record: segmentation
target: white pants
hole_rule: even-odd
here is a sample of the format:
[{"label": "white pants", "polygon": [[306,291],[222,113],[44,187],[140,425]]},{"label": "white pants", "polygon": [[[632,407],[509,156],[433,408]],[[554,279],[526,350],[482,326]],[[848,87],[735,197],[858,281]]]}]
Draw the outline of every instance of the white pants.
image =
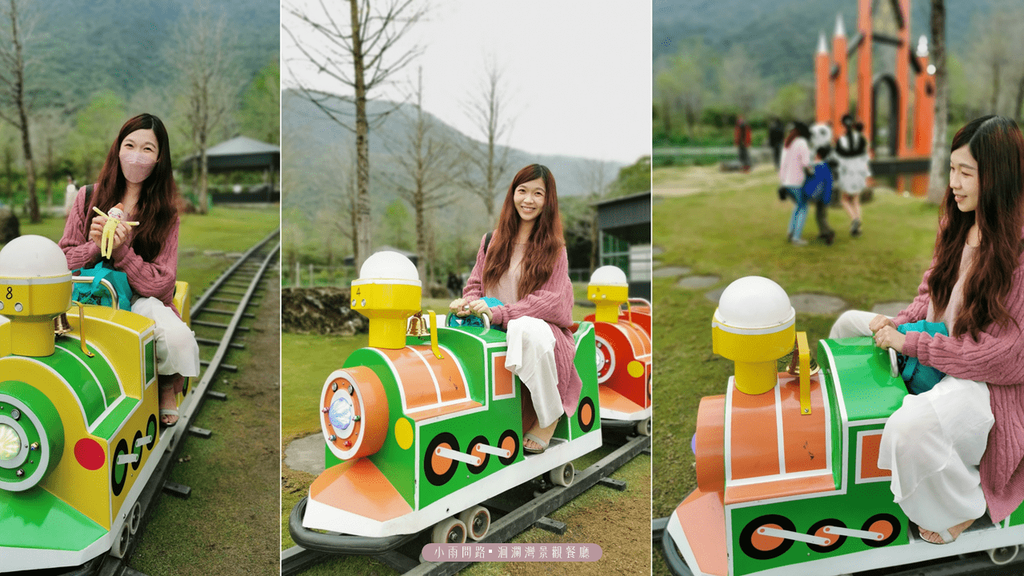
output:
[{"label": "white pants", "polygon": [[131,311],[151,319],[155,322],[155,344],[157,359],[157,373],[163,375],[180,374],[185,377],[198,376],[200,368],[199,349],[194,333],[172,310],[155,297],[137,298],[131,305]]},{"label": "white pants", "polygon": [[[983,515],[986,507],[978,466],[985,451],[989,432],[994,422],[989,400],[989,389],[985,383],[957,378],[947,375],[930,390],[918,395],[908,394],[899,409],[888,419],[882,435],[878,463],[879,468],[893,471],[890,486],[895,502],[899,504],[908,518],[923,528],[937,532]],[[849,311],[842,314],[830,331],[830,338],[839,338],[872,335],[868,325],[877,314],[863,311]]]},{"label": "white pants", "polygon": [[523,317],[507,322],[507,353],[505,367],[520,378],[531,394],[532,402],[541,428],[545,428],[555,422],[564,411],[557,387],[558,379],[554,353],[555,339],[550,327],[545,321],[530,317]]},{"label": "white pants", "polygon": [[830,331],[828,338],[833,339],[873,335],[868,325],[874,317],[879,314],[864,311],[853,310],[842,313],[836,321]]},{"label": "white pants", "polygon": [[910,520],[931,531],[942,531],[965,521],[981,517],[986,509],[986,501],[980,485],[979,463],[985,451],[989,432],[994,422],[989,401],[989,389],[985,383],[945,376],[933,389],[918,395],[907,395],[901,407],[887,420],[881,440],[878,467],[892,471],[891,488],[895,502],[899,504]]}]

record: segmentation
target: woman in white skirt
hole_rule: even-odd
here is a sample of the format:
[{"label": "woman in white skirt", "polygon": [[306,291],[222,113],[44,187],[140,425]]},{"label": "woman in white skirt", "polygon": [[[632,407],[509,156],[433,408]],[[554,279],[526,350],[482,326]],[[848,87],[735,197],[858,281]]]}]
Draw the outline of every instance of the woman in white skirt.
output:
[{"label": "woman in white skirt", "polygon": [[[919,395],[909,395],[884,426],[878,465],[892,471],[891,488],[896,501],[920,530],[922,539],[937,544],[951,542],[987,510],[993,523],[1003,520],[1024,501],[1024,357],[1024,154],[1024,139],[1013,120],[989,115],[970,122],[955,135],[951,148],[949,189],[945,195],[932,264],[923,279],[914,302],[894,318],[855,311],[844,313],[832,328],[830,338],[871,335],[879,347],[893,349],[947,374],[934,388]],[[919,332],[900,334],[896,326],[923,319],[945,323],[949,336]]]},{"label": "woman in white skirt", "polygon": [[858,237],[861,233],[862,217],[860,203],[860,196],[867,185],[867,178],[871,175],[869,165],[869,157],[867,149],[867,142],[862,131],[862,124],[855,122],[851,114],[845,114],[842,119],[842,123],[847,132],[836,141],[835,153],[838,159],[838,187],[842,191],[841,198],[842,206],[851,219],[851,235]]},{"label": "woman in white skirt", "polygon": [[60,244],[72,269],[91,267],[101,260],[102,233],[108,217],[96,214],[94,207],[106,214],[119,203],[123,206],[124,221],[139,221],[139,226],[130,227],[120,221],[115,228],[109,262],[114,269],[125,272],[133,294],[131,310],[154,320],[160,401],[160,421],[171,427],[178,421],[175,395],[182,391],[184,378],[199,375],[199,353],[194,334],[182,320],[172,304],[176,275],[180,199],[173,177],[167,131],[159,118],[149,114],[142,114],[129,120],[123,125],[109,151],[92,194],[80,190],[69,214]]},{"label": "woman in white skirt", "polygon": [[[473,270],[460,298],[450,303],[450,310],[460,316],[470,314],[487,315],[495,325],[506,326],[508,349],[505,367],[518,376],[525,386],[523,393],[523,447],[525,452],[538,453],[546,449],[562,415],[575,413],[582,385],[574,364],[575,348],[571,332],[573,293],[554,177],[546,166],[534,164],[520,170],[514,177],[504,201],[493,237],[483,237]],[[503,305],[489,306],[483,297],[496,298]]]}]

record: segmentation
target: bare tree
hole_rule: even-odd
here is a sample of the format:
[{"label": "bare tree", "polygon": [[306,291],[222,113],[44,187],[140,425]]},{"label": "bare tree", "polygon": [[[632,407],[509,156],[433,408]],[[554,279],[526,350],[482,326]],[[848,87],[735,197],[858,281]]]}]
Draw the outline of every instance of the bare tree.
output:
[{"label": "bare tree", "polygon": [[928,189],[928,201],[936,204],[940,204],[946,192],[948,157],[950,153],[947,142],[948,112],[949,91],[945,31],[945,11],[944,0],[931,0],[930,26],[931,30],[931,59],[935,67],[934,81],[936,90],[932,148]]},{"label": "bare tree", "polygon": [[610,166],[606,161],[588,160],[576,165],[578,178],[584,191],[587,204],[587,211],[590,217],[590,239],[591,243],[590,270],[591,274],[597,268],[600,250],[599,241],[599,230],[597,218],[597,212],[594,204],[602,198],[607,190],[611,179],[609,172]]},{"label": "bare tree", "polygon": [[[302,60],[316,68],[318,74],[326,75],[330,80],[353,92],[354,96],[342,97],[341,101],[350,105],[337,107],[337,97],[314,90],[307,84],[299,84],[299,91],[337,124],[354,133],[356,137],[357,162],[356,229],[356,263],[359,267],[372,250],[372,224],[369,185],[370,178],[369,137],[371,126],[367,106],[370,93],[383,85],[421,52],[417,45],[398,53],[396,44],[426,12],[426,5],[419,0],[348,0],[348,15],[320,0],[318,13],[314,14],[292,6],[285,9],[301,23],[301,32],[285,25],[285,30],[296,44]],[[350,110],[354,103],[354,119]]]},{"label": "bare tree", "polygon": [[483,202],[489,222],[495,219],[494,201],[504,182],[505,177],[512,167],[507,140],[512,128],[512,121],[508,116],[508,100],[502,80],[503,72],[497,63],[491,58],[485,66],[485,76],[479,91],[466,105],[466,114],[473,123],[482,139],[482,143],[470,140],[463,145],[462,156],[465,168],[459,178],[460,184]]},{"label": "bare tree", "polygon": [[719,76],[720,92],[725,102],[734,106],[740,114],[747,115],[756,107],[758,96],[764,92],[764,82],[755,64],[743,47],[737,44],[728,53],[723,60]]},{"label": "bare tree", "polygon": [[399,194],[414,210],[416,233],[417,266],[420,279],[427,280],[426,269],[429,244],[429,223],[425,217],[427,212],[448,205],[455,199],[449,187],[454,160],[454,149],[450,142],[436,131],[435,121],[422,109],[423,88],[422,83],[422,70],[420,70],[414,95],[415,104],[409,114],[411,127],[401,147],[393,156],[403,177],[394,181]]},{"label": "bare tree", "polygon": [[34,28],[38,18],[29,0],[4,0],[0,6],[2,17],[0,21],[0,118],[20,131],[25,167],[30,221],[35,223],[40,221],[39,205],[36,190],[36,178],[30,134],[30,104],[27,99],[26,88],[26,71],[29,65],[26,59],[26,46],[31,44]]},{"label": "bare tree", "polygon": [[207,151],[212,136],[221,125],[228,120],[237,103],[237,91],[240,84],[236,64],[227,51],[232,39],[228,37],[225,14],[215,17],[207,0],[195,0],[195,4],[178,29],[174,61],[176,65],[185,99],[186,134],[191,140],[198,158],[198,173],[194,183],[199,205],[196,210],[204,214],[208,211],[208,166]]}]

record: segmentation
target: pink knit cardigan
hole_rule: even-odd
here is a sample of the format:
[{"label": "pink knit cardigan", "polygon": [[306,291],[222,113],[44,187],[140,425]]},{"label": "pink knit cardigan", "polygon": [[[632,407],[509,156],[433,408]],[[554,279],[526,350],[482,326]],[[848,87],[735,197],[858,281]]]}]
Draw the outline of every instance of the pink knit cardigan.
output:
[{"label": "pink knit cardigan", "polygon": [[[1024,254],[1013,274],[1011,287],[1005,303],[1012,320],[1004,326],[994,323],[984,329],[976,340],[968,334],[957,337],[911,332],[906,335],[903,352],[949,375],[987,383],[990,393],[990,404],[995,419],[980,466],[981,484],[992,521],[999,522],[1015,510],[1024,500]],[[916,297],[909,307],[897,314],[896,325],[925,319],[929,304],[928,279],[931,272],[931,268],[924,275]]]},{"label": "pink knit cardigan", "polygon": [[[567,251],[563,247],[549,278],[540,288],[514,303],[490,308],[495,325],[506,325],[509,321],[522,317],[531,317],[543,320],[549,324],[555,338],[555,360],[558,377],[558,389],[564,411],[570,415],[575,412],[583,384],[574,366],[575,344],[569,328],[573,323],[571,314],[574,298],[571,281],[568,275]],[[482,239],[474,267],[464,289],[463,297],[470,301],[485,297],[482,278],[485,258],[484,245],[485,235]]]},{"label": "pink knit cardigan", "polygon": [[[177,252],[179,220],[177,216],[156,258],[151,262],[146,261],[134,251],[131,245],[134,238],[135,227],[130,228],[127,240],[111,253],[111,258],[114,268],[125,272],[134,294],[143,297],[155,297],[176,312],[172,303],[176,278]],[[80,189],[68,216],[63,235],[59,243],[65,254],[69,269],[73,270],[94,265],[101,259],[99,246],[88,238],[88,231],[95,211],[86,219],[85,193]]]}]

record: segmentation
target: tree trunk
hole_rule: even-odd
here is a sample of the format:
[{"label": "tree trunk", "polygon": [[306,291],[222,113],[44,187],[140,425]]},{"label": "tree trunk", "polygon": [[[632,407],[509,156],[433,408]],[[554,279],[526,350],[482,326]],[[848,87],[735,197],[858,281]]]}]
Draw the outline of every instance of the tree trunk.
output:
[{"label": "tree trunk", "polygon": [[361,24],[358,2],[350,0],[350,15],[352,26],[352,54],[354,67],[356,122],[357,176],[356,211],[356,237],[357,241],[356,264],[358,269],[372,251],[372,232],[371,205],[369,195],[369,172],[368,137],[369,129],[367,113],[367,92],[365,83]]},{"label": "tree trunk", "polygon": [[1014,108],[1012,113],[1020,126],[1022,118],[1022,108],[1024,108],[1024,74],[1022,74],[1018,82]]},{"label": "tree trunk", "polygon": [[931,0],[931,12],[930,23],[932,42],[932,61],[935,66],[935,109],[933,125],[933,136],[927,199],[930,203],[941,204],[947,190],[947,172],[949,153],[947,141],[948,115],[948,91],[945,28],[945,11],[944,0]]},{"label": "tree trunk", "polygon": [[14,66],[14,98],[18,116],[18,127],[21,134],[23,153],[25,158],[26,178],[26,185],[28,193],[28,202],[30,221],[35,224],[41,221],[35,183],[35,174],[30,137],[27,106],[25,99],[24,71],[25,67],[22,50],[22,39],[19,33],[17,7],[15,1],[11,0],[11,12],[12,38],[15,61]]}]

